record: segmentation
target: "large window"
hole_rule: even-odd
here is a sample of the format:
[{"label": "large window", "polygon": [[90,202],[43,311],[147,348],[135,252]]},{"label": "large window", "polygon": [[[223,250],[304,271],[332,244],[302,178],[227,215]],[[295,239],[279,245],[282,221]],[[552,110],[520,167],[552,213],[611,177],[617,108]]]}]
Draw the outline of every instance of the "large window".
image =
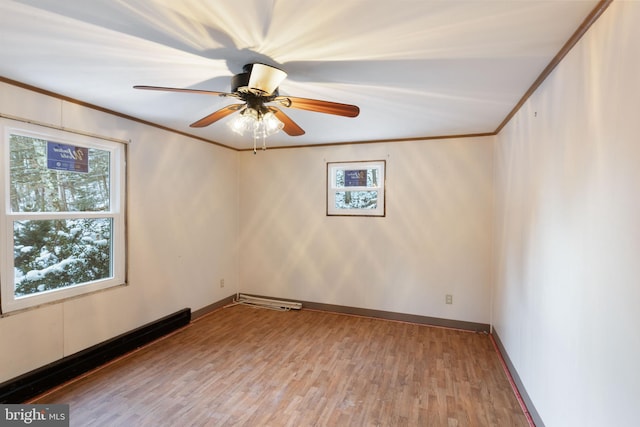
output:
[{"label": "large window", "polygon": [[120,143],[2,119],[3,131],[2,147],[0,158],[2,169],[0,180],[2,203],[0,218],[0,280],[2,313],[18,310],[122,284],[125,280],[125,222],[124,218],[125,186],[125,146]]}]

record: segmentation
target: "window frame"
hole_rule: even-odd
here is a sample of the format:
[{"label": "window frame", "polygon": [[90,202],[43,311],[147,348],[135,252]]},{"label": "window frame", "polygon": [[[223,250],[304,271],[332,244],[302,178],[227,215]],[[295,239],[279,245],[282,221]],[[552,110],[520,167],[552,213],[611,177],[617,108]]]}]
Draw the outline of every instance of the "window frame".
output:
[{"label": "window frame", "polygon": [[[4,314],[60,301],[112,287],[126,284],[126,147],[125,143],[38,125],[0,118],[1,137],[0,160],[2,167],[0,174],[0,313]],[[11,212],[10,192],[11,172],[10,135],[18,135],[75,146],[91,148],[110,152],[109,193],[109,209],[101,211],[29,212]],[[111,277],[18,297],[15,296],[14,251],[14,221],[27,220],[61,220],[79,218],[108,218],[112,220],[111,241]]]},{"label": "window frame", "polygon": [[[386,216],[386,160],[370,160],[368,161],[332,162],[327,162],[327,192],[326,216],[351,216],[382,217]],[[360,186],[336,187],[336,171],[341,170],[351,170],[372,169],[374,168],[380,170],[380,177],[378,186],[374,187]],[[376,209],[360,208],[350,208],[342,209],[336,207],[336,194],[344,191],[374,191],[378,192],[377,205]]]}]

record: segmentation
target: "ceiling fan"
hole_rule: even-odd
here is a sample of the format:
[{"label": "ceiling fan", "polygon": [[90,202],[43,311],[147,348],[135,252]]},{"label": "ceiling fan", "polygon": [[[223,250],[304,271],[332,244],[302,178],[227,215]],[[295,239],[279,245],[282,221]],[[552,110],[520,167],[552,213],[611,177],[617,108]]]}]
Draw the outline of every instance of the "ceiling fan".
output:
[{"label": "ceiling fan", "polygon": [[[240,113],[242,120],[238,120],[237,126],[247,129],[254,125],[254,144],[256,136],[256,126],[261,122],[263,127],[261,136],[264,142],[264,137],[276,132],[281,129],[290,136],[297,136],[302,135],[306,132],[278,107],[292,108],[347,117],[356,117],[359,113],[359,106],[320,100],[294,97],[290,96],[279,96],[278,87],[287,75],[283,70],[261,63],[245,64],[242,73],[236,75],[231,78],[231,93],[205,90],[136,85],[135,89],[166,91],[192,93],[235,98],[243,102],[226,106],[190,124],[190,127],[198,128],[205,127],[236,112]],[[275,116],[276,122],[271,121]],[[235,124],[231,123],[232,129]]]}]

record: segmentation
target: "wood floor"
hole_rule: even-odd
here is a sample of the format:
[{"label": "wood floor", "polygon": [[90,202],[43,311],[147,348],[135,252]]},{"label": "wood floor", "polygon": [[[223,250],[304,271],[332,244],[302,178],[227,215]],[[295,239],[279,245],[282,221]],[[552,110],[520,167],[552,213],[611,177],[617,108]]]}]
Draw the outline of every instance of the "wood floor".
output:
[{"label": "wood floor", "polygon": [[512,390],[488,335],[426,326],[308,310],[281,312],[244,306],[221,309],[199,319],[173,335],[154,343],[39,399],[32,403],[69,403],[71,426],[406,426],[529,426]]}]

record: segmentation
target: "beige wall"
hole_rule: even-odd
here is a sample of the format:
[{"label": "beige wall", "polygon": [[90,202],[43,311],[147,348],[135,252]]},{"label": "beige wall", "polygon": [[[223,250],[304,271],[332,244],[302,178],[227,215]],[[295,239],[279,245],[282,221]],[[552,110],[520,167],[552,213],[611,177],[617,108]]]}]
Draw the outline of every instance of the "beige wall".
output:
[{"label": "beige wall", "polygon": [[[237,243],[237,152],[160,130],[9,85],[0,83],[0,113],[130,141],[128,148],[128,199],[129,285],[0,318],[0,382],[11,378],[118,335],[186,307],[196,310],[232,294],[237,286],[237,264],[234,254]],[[225,278],[225,289],[219,287],[220,278]]]},{"label": "beige wall", "polygon": [[640,180],[640,26],[640,2],[615,1],[501,133],[496,146],[496,278],[493,316],[495,328],[546,426],[630,426],[638,424],[637,410],[640,399],[640,335],[637,330],[640,323],[640,192],[637,187]]},{"label": "beige wall", "polygon": [[[243,292],[308,301],[476,322],[489,323],[492,201],[492,137],[429,141],[273,150],[259,153],[243,152],[240,159],[240,285]],[[326,217],[326,162],[354,160],[386,160],[387,176],[386,217]],[[453,305],[445,305],[445,294],[453,294]]]}]

